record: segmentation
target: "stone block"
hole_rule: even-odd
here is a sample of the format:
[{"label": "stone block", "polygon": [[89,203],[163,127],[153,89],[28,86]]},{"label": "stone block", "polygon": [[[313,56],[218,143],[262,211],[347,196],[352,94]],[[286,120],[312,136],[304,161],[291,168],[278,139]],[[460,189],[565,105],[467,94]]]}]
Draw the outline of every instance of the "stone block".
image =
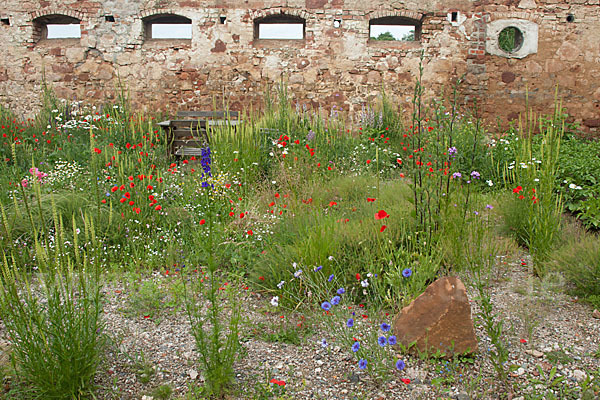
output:
[{"label": "stone block", "polygon": [[458,277],[443,277],[434,282],[418,297],[410,304],[401,310],[393,322],[393,330],[399,342],[407,347],[414,342],[417,351],[433,353],[440,352],[448,356],[459,354],[471,353],[477,350],[478,344],[471,317],[471,309],[464,285]]}]

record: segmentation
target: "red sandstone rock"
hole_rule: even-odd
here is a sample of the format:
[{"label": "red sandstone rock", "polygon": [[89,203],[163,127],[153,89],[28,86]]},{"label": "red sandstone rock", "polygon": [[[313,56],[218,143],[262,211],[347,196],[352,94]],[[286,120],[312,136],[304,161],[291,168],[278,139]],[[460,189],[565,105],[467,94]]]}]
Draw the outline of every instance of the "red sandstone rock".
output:
[{"label": "red sandstone rock", "polygon": [[397,315],[393,324],[393,330],[399,342],[408,347],[412,343],[417,342],[413,348],[421,352],[427,351],[431,354],[438,351],[448,356],[473,352],[477,350],[477,342],[471,317],[471,309],[464,284],[456,277],[445,277],[437,280],[433,283],[417,298]]}]

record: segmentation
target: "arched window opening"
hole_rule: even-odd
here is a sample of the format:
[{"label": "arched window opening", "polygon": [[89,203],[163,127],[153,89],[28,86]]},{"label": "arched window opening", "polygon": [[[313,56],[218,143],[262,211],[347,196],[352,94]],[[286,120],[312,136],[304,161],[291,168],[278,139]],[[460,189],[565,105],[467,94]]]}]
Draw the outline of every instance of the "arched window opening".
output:
[{"label": "arched window opening", "polygon": [[59,14],[53,14],[37,18],[33,21],[34,31],[34,40],[36,41],[48,39],[76,39],[81,38],[81,21],[78,19],[70,16]]},{"label": "arched window opening", "polygon": [[161,15],[156,15],[143,19],[144,23],[145,39],[192,39],[192,20],[185,17],[173,14],[163,14]]},{"label": "arched window opening", "polygon": [[283,14],[276,15],[271,15],[254,21],[254,35],[255,39],[301,40],[305,38],[305,29],[306,21],[301,17]]},{"label": "arched window opening", "polygon": [[419,41],[421,36],[421,21],[403,17],[391,16],[393,17],[384,17],[370,20],[370,35],[369,33],[370,40],[377,41]]}]

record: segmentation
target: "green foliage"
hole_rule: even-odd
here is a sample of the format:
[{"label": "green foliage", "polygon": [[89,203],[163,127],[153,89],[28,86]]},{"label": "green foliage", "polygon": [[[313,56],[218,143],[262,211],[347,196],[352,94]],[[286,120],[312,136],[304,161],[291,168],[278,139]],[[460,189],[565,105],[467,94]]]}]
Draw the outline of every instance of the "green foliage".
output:
[{"label": "green foliage", "polygon": [[376,37],[371,37],[371,40],[384,41],[393,41],[397,40],[393,35],[393,34],[389,32],[385,32],[380,34]]},{"label": "green foliage", "polygon": [[[209,281],[204,283],[205,279],[197,276],[191,278],[189,290],[186,286],[186,309],[191,328],[200,356],[199,360],[205,377],[205,391],[212,396],[219,398],[225,394],[233,378],[233,364],[239,356],[239,328],[241,317],[241,308],[237,293],[232,288],[238,286],[221,285],[219,281],[220,277],[217,273],[213,244],[219,231],[214,225],[213,214],[209,212],[207,239],[205,245],[208,266],[205,277]],[[223,321],[226,310],[229,316]]]},{"label": "green foliage", "polygon": [[154,399],[161,400],[168,400],[172,397],[173,390],[171,386],[167,384],[164,384],[159,386],[152,390],[151,395]]},{"label": "green foliage", "polygon": [[[561,224],[561,217],[563,206],[562,198],[555,193],[555,182],[558,175],[558,169],[560,158],[560,148],[565,126],[560,105],[557,101],[553,117],[548,120],[541,118],[537,119],[531,112],[525,126],[519,126],[522,138],[515,149],[515,163],[511,166],[506,166],[506,176],[511,176],[511,181],[517,184],[513,189],[513,199],[508,203],[508,207],[518,211],[519,224],[516,228],[517,238],[527,246],[533,257],[533,264],[534,272],[539,276],[543,276],[546,272],[546,263],[557,239]],[[533,133],[539,127],[541,140],[538,150],[534,145]]]},{"label": "green foliage", "polygon": [[519,40],[519,36],[522,35],[519,30],[515,27],[507,27],[500,32],[498,39],[499,47],[503,50],[507,52],[511,53],[517,50],[520,45]]},{"label": "green foliage", "polygon": [[[0,280],[0,313],[3,317],[7,332],[13,341],[11,354],[18,378],[29,386],[35,397],[51,399],[73,399],[87,396],[93,392],[93,379],[99,363],[104,341],[99,273],[97,265],[90,263],[90,258],[98,255],[91,251],[80,253],[75,251],[75,261],[64,253],[65,245],[62,220],[58,216],[57,210],[53,207],[54,229],[56,241],[52,249],[35,240],[36,267],[39,271],[33,279],[17,263],[14,256],[3,251],[2,276]],[[77,233],[73,239],[77,244]]]},{"label": "green foliage", "polygon": [[596,308],[600,308],[600,238],[594,234],[582,233],[584,234],[567,239],[564,244],[555,250],[551,257],[554,266],[565,275],[568,281],[573,285],[573,293],[587,300]]},{"label": "green foliage", "polygon": [[509,352],[503,337],[503,322],[494,311],[489,288],[489,279],[484,279],[481,273],[475,273],[475,283],[478,295],[477,300],[480,304],[480,312],[476,315],[475,319],[483,328],[490,339],[491,346],[487,354],[497,374],[498,378],[502,381],[506,380],[508,372],[505,365],[508,360]]}]

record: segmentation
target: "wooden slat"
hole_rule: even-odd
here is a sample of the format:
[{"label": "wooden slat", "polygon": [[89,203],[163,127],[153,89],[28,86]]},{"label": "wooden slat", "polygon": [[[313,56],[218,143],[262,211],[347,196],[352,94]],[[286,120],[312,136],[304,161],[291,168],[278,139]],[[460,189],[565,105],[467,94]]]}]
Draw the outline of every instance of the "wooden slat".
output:
[{"label": "wooden slat", "polygon": [[169,127],[182,128],[187,128],[189,129],[190,127],[195,128],[204,128],[208,125],[206,120],[172,120],[171,119]]},{"label": "wooden slat", "polygon": [[202,150],[201,148],[184,147],[177,149],[174,153],[174,155],[181,156],[201,156],[202,154]]},{"label": "wooden slat", "polygon": [[172,145],[173,148],[186,147],[194,147],[198,148],[207,147],[208,143],[203,140],[199,140],[191,139],[189,140],[173,140]]},{"label": "wooden slat", "polygon": [[178,129],[174,129],[176,130],[171,130],[169,136],[178,139],[176,138],[187,137],[193,137],[198,138],[202,137],[207,138],[207,134],[205,130],[200,130]]},{"label": "wooden slat", "polygon": [[183,117],[206,118],[219,118],[221,119],[229,117],[230,118],[239,118],[239,111],[178,111],[177,114],[178,117]]}]

